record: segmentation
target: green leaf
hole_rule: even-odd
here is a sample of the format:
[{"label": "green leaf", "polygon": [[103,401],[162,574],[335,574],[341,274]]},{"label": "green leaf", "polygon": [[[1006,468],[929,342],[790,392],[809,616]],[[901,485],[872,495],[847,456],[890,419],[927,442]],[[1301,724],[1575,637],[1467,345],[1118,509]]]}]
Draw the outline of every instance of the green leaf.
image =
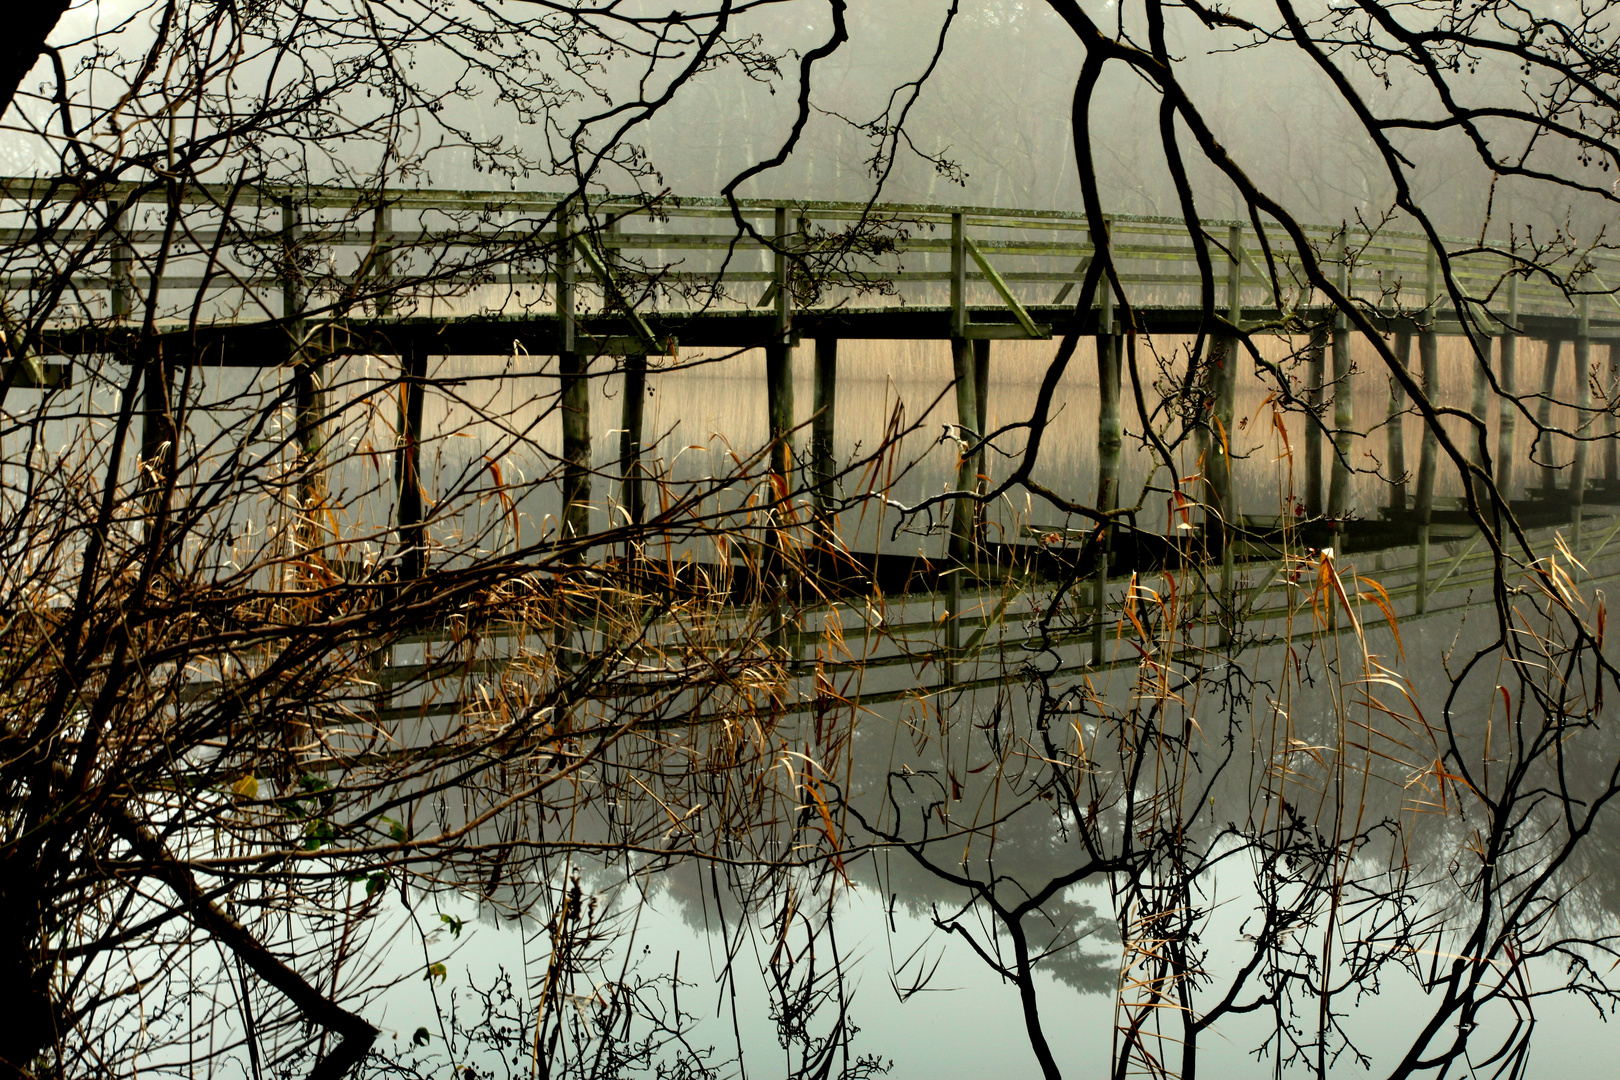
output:
[{"label": "green leaf", "polygon": [[449,928],[453,938],[459,939],[460,934],[464,927],[464,920],[448,915],[440,913],[440,918],[442,923],[446,924]]},{"label": "green leaf", "polygon": [[379,871],[371,875],[367,880],[366,894],[368,898],[375,895],[386,887],[389,881],[387,871]]},{"label": "green leaf", "polygon": [[428,967],[423,981],[429,981],[436,977],[443,983],[447,978],[447,969],[443,963],[433,963]]},{"label": "green leaf", "polygon": [[427,1046],[430,1041],[430,1032],[424,1025],[415,1031],[412,1037],[412,1043],[417,1046]]}]

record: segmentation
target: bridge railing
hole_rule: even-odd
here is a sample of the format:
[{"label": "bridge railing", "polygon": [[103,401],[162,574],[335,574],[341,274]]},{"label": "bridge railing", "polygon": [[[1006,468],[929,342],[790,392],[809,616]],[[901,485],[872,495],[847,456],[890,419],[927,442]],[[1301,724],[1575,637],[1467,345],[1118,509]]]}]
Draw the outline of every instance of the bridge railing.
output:
[{"label": "bridge railing", "polygon": [[[950,307],[953,279],[964,282],[963,303],[972,308],[1036,311],[1071,305],[1093,251],[1085,217],[1075,212],[893,204],[741,200],[742,231],[729,204],[713,198],[601,198],[584,205],[547,194],[440,191],[371,192],[346,189],[191,188],[169,203],[165,193],[114,184],[89,194],[36,180],[0,180],[0,274],[11,309],[45,313],[54,326],[90,324],[143,311],[151,300],[159,323],[233,324],[308,318],[539,316],[556,312],[561,222],[578,218],[574,309],[581,317],[620,305],[657,313],[735,311],[772,306],[785,258],[790,309]],[[1370,311],[1387,316],[1458,320],[1425,237],[1389,228],[1320,225],[1306,229],[1316,255]],[[1205,221],[1222,311],[1234,300],[1253,326],[1319,306],[1279,228],[1268,229],[1269,260],[1250,223]],[[1110,218],[1112,256],[1135,307],[1149,309],[1196,309],[1202,286],[1191,239],[1181,219],[1120,216]],[[1508,326],[1521,316],[1574,318],[1581,303],[1546,275],[1522,275],[1510,284],[1511,257],[1466,240],[1448,239],[1454,279],[1468,297]],[[1620,336],[1620,259],[1602,253],[1564,260],[1586,302],[1592,336]],[[966,244],[952,242],[957,220]],[[295,293],[304,310],[286,308]]]}]

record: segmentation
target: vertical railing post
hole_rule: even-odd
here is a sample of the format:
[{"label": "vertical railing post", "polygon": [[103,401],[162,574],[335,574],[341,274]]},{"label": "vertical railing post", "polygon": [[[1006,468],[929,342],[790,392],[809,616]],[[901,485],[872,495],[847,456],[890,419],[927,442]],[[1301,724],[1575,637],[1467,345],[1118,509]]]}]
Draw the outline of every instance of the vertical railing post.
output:
[{"label": "vertical railing post", "polygon": [[[1428,572],[1434,488],[1438,466],[1438,439],[1432,422],[1425,418],[1413,514],[1417,525],[1417,560],[1416,611],[1421,614],[1428,609]],[[1439,253],[1431,247],[1427,254],[1425,304],[1419,329],[1419,344],[1424,394],[1431,404],[1438,405],[1440,390],[1436,312],[1439,294]]]},{"label": "vertical railing post", "polygon": [[393,227],[392,207],[385,203],[380,203],[373,209],[373,242],[374,246],[372,279],[375,297],[374,308],[378,317],[387,317],[393,313],[393,298],[390,291],[394,277],[395,261],[392,241]]},{"label": "vertical railing post", "polygon": [[[1097,510],[1106,517],[1101,529],[1093,596],[1092,663],[1099,665],[1105,660],[1108,581],[1115,526],[1106,516],[1117,510],[1123,445],[1121,410],[1122,359],[1119,336],[1115,333],[1112,285],[1105,274],[1099,281],[1096,347],[1098,370],[1099,401]],[[1098,259],[1108,260],[1110,241],[1105,220],[1102,249],[1093,254]]]},{"label": "vertical railing post", "polygon": [[134,263],[134,254],[129,231],[129,215],[121,210],[117,202],[107,202],[106,207],[107,214],[112,223],[113,241],[109,270],[109,308],[113,319],[120,322],[127,320],[133,313],[135,294],[133,277]]},{"label": "vertical railing post", "polygon": [[[587,358],[578,348],[575,320],[576,267],[573,246],[577,241],[575,216],[571,207],[565,206],[559,211],[556,274],[556,304],[558,319],[558,348],[563,468],[561,524],[559,542],[565,545],[582,541],[590,531],[591,467],[590,402]],[[583,560],[585,550],[582,544],[575,556]]]},{"label": "vertical railing post", "polygon": [[1516,452],[1516,429],[1518,404],[1516,381],[1517,346],[1519,338],[1518,327],[1518,274],[1510,275],[1507,285],[1508,305],[1506,324],[1499,346],[1499,365],[1498,380],[1500,387],[1498,445],[1496,465],[1498,486],[1504,500],[1512,500]]}]

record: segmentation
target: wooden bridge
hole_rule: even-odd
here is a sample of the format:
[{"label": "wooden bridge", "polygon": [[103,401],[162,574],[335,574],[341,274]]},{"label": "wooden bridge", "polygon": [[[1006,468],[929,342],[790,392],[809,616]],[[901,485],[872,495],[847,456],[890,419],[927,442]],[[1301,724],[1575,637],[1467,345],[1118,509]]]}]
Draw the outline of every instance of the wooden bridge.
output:
[{"label": "wooden bridge", "polygon": [[[1100,472],[1096,510],[1116,509],[1121,449],[1121,352],[1125,334],[1189,334],[1207,326],[1193,238],[1180,218],[1110,217],[1109,255],[1132,302],[1134,325],[1124,326],[1106,290],[1089,310],[1076,310],[1076,291],[1096,255],[1083,214],[976,207],[674,198],[563,199],[547,194],[309,189],[103,187],[90,192],[20,178],[0,182],[5,281],[19,334],[11,385],[55,386],[98,356],[165,369],[189,364],[288,368],[311,453],[319,452],[321,365],[340,355],[398,355],[408,404],[402,412],[400,532],[420,529],[421,508],[410,500],[428,355],[555,354],[562,393],[565,526],[583,531],[591,479],[588,377],[593,359],[623,358],[623,506],[639,521],[645,358],[695,347],[764,348],[774,471],[794,469],[793,345],[815,342],[807,486],[819,502],[831,472],[840,339],[936,339],[954,342],[955,399],[961,428],[982,433],[993,385],[992,342],[1076,334],[1095,337],[1099,359]],[[1309,227],[1315,254],[1407,363],[1418,341],[1420,383],[1437,386],[1439,337],[1473,333],[1480,350],[1470,411],[1483,420],[1496,382],[1500,421],[1494,457],[1501,487],[1513,493],[1518,395],[1535,401],[1541,427],[1550,426],[1563,342],[1572,343],[1578,433],[1614,435],[1614,413],[1593,408],[1591,343],[1608,342],[1605,386],[1614,387],[1620,333],[1620,259],[1606,252],[1572,259],[1574,295],[1501,253],[1466,240],[1447,241],[1453,278],[1474,317],[1461,317],[1426,237],[1360,225]],[[1434,500],[1437,445],[1425,437],[1413,485],[1400,423],[1386,425],[1389,494],[1378,521],[1350,521],[1348,461],[1359,434],[1352,408],[1349,322],[1315,295],[1277,227],[1258,237],[1252,222],[1210,221],[1200,226],[1221,283],[1215,310],[1246,333],[1309,335],[1307,402],[1326,422],[1306,428],[1306,533],[1347,548],[1417,543],[1420,611],[1430,530],[1449,524]],[[1575,439],[1566,483],[1549,466],[1515,509],[1537,525],[1580,519],[1587,503],[1620,500],[1620,464],[1610,437],[1600,478],[1588,465],[1588,440]],[[1206,504],[1227,569],[1245,549],[1264,556],[1269,527],[1236,514],[1229,465],[1217,440],[1206,448]],[[1167,545],[1110,539],[1087,557],[1093,569],[1167,556]],[[1516,355],[1521,337],[1549,341],[1538,390],[1520,383]],[[1231,430],[1234,365],[1211,364],[1213,416]],[[954,525],[952,555],[972,560],[971,512],[964,500]],[[961,462],[958,489],[970,489],[983,467],[980,459]],[[1387,417],[1409,407],[1396,389]]]}]

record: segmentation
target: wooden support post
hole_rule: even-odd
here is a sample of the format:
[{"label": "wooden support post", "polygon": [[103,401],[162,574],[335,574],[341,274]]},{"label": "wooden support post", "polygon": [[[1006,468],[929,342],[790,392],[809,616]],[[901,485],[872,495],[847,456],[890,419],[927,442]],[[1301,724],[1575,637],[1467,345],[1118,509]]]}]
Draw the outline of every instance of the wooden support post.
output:
[{"label": "wooden support post", "polygon": [[[1335,452],[1331,467],[1327,514],[1333,523],[1335,546],[1339,546],[1345,529],[1344,522],[1350,511],[1352,474],[1350,464],[1354,450],[1354,402],[1350,328],[1347,315],[1341,311],[1335,315],[1332,332],[1333,396],[1333,415]],[[1339,239],[1337,284],[1340,293],[1348,296],[1351,288],[1347,230]]]},{"label": "wooden support post", "polygon": [[[1098,327],[1095,341],[1098,367],[1099,404],[1097,510],[1108,515],[1118,508],[1123,440],[1121,412],[1122,360],[1119,338],[1114,327],[1112,291],[1105,277],[1099,292]],[[1107,594],[1114,527],[1110,521],[1101,530],[1093,599],[1092,663],[1099,666],[1106,657]]]},{"label": "wooden support post", "polygon": [[[988,391],[991,349],[992,342],[988,339],[974,340],[974,381],[976,409],[976,431],[981,439],[988,432]],[[982,447],[974,456],[975,490],[981,494],[988,490],[987,451]],[[978,502],[975,506],[973,537],[975,544],[982,547],[986,540],[987,506]]]},{"label": "wooden support post", "polygon": [[[1490,463],[1487,414],[1490,394],[1489,373],[1493,338],[1481,329],[1468,333],[1468,339],[1474,356],[1471,413],[1477,424],[1471,456],[1472,463],[1487,477],[1490,473]],[[1475,502],[1484,513],[1489,513],[1487,484],[1484,478],[1476,475],[1471,486]]]},{"label": "wooden support post", "polygon": [[411,341],[404,346],[401,356],[400,410],[396,456],[397,521],[399,556],[399,578],[402,582],[421,578],[426,568],[427,558],[425,528],[423,518],[424,505],[421,472],[421,438],[426,380],[426,354],[419,343]]},{"label": "wooden support post", "polygon": [[[1240,342],[1236,336],[1223,335],[1220,343],[1222,356],[1215,373],[1217,391],[1213,402],[1220,440],[1215,444],[1211,471],[1220,530],[1221,558],[1221,627],[1219,638],[1222,644],[1230,643],[1235,627],[1234,606],[1235,551],[1239,520],[1232,452],[1235,435],[1235,398]],[[1242,323],[1243,229],[1233,224],[1228,231],[1227,319],[1235,328]]]},{"label": "wooden support post", "polygon": [[[791,313],[789,283],[787,279],[788,261],[784,253],[778,249],[773,256],[776,314],[776,328],[772,340],[766,347],[769,432],[771,443],[771,470],[784,492],[789,491],[793,460],[792,437],[794,410],[791,358]],[[775,210],[775,232],[778,245],[787,243],[787,211],[780,207]]]},{"label": "wooden support post", "polygon": [[1306,420],[1303,434],[1305,471],[1304,500],[1306,516],[1313,519],[1320,518],[1324,512],[1322,473],[1322,434],[1320,422],[1324,401],[1325,361],[1329,330],[1327,323],[1312,327],[1306,350],[1306,404],[1310,414]]},{"label": "wooden support post", "polygon": [[[979,408],[977,403],[974,348],[972,342],[965,337],[967,319],[965,302],[966,268],[965,234],[962,214],[955,212],[952,216],[951,277],[951,323],[954,379],[959,437],[964,447],[977,441]],[[972,558],[973,523],[976,516],[976,505],[972,500],[958,499],[953,508],[948,551],[950,558],[958,562],[967,562]],[[959,457],[955,491],[964,492],[976,491],[975,454],[963,453]]]},{"label": "wooden support post", "polygon": [[559,539],[561,545],[579,544],[572,555],[583,561],[586,547],[581,542],[590,532],[591,467],[590,402],[587,358],[578,350],[574,315],[576,277],[573,248],[574,218],[571,211],[565,210],[558,217],[556,302],[559,321],[559,370],[563,468],[561,525]]},{"label": "wooden support post", "polygon": [[[1404,430],[1404,415],[1406,407],[1406,396],[1403,384],[1392,374],[1389,378],[1389,393],[1386,411],[1386,469],[1389,478],[1387,508],[1397,517],[1407,510],[1407,475]],[[1405,329],[1396,333],[1394,351],[1397,362],[1403,371],[1410,372],[1412,334]]]},{"label": "wooden support post", "polygon": [[1581,542],[1589,458],[1592,394],[1592,376],[1590,360],[1589,296],[1582,295],[1579,301],[1576,336],[1573,345],[1576,386],[1576,410],[1574,426],[1575,443],[1573,453],[1573,465],[1570,483],[1570,496],[1572,504],[1572,545],[1578,554]]},{"label": "wooden support post", "polygon": [[[825,518],[833,502],[832,481],[835,474],[836,396],[838,352],[838,339],[833,337],[815,339],[813,406],[810,459],[814,506],[818,515]],[[824,526],[824,539],[831,539],[826,535]]]},{"label": "wooden support post", "polygon": [[1540,399],[1537,408],[1538,432],[1532,448],[1532,459],[1541,461],[1541,483],[1544,497],[1551,499],[1556,494],[1557,465],[1555,460],[1556,446],[1550,430],[1552,423],[1552,412],[1562,345],[1562,340],[1553,339],[1546,343]]},{"label": "wooden support post", "polygon": [[644,437],[644,409],[646,397],[647,357],[642,354],[624,356],[623,361],[624,374],[620,438],[621,504],[630,524],[639,525],[645,521],[644,492],[641,459]]},{"label": "wooden support post", "polygon": [[[139,363],[142,386],[141,426],[137,468],[148,514],[156,516],[161,486],[155,479],[163,475],[164,469],[157,463],[160,456],[172,459],[176,434],[173,421],[170,371],[155,350],[149,353],[143,348],[135,359]],[[110,284],[109,305],[112,316],[119,323],[133,319],[137,296],[134,277],[136,256],[129,238],[130,216],[110,201],[106,211],[112,220],[114,237],[109,270]]]},{"label": "wooden support post", "polygon": [[792,438],[795,417],[791,333],[791,298],[788,276],[789,263],[783,248],[788,242],[786,207],[775,208],[774,231],[777,248],[773,253],[773,282],[775,289],[776,322],[774,335],[766,347],[766,368],[771,497],[775,507],[775,521],[769,544],[764,573],[771,605],[771,644],[779,648],[786,646],[786,622],[783,611],[787,582],[785,527],[791,507],[794,456]]},{"label": "wooden support post", "polygon": [[794,391],[792,369],[792,347],[784,342],[771,342],[766,347],[767,384],[769,435],[771,442],[770,471],[779,486],[778,497],[790,491],[794,456],[792,439],[794,411]]},{"label": "wooden support post", "polygon": [[[1421,445],[1419,469],[1414,504],[1414,515],[1417,526],[1418,557],[1416,599],[1416,611],[1421,614],[1427,610],[1428,596],[1428,566],[1434,489],[1438,465],[1438,439],[1432,425],[1426,419]],[[1419,329],[1419,346],[1424,396],[1433,404],[1439,404],[1440,380],[1437,333],[1435,328],[1438,297],[1438,253],[1431,248],[1427,258],[1426,303]]]},{"label": "wooden support post", "polygon": [[1504,500],[1512,500],[1516,457],[1516,428],[1518,407],[1516,377],[1518,333],[1518,275],[1513,275],[1508,279],[1508,305],[1507,326],[1500,340],[1498,382],[1500,387],[1498,445],[1496,465],[1498,487]]},{"label": "wooden support post", "polygon": [[[964,448],[978,441],[980,434],[977,429],[979,410],[977,401],[973,343],[965,338],[955,338],[952,342],[959,437]],[[950,552],[952,559],[961,562],[970,561],[973,555],[973,525],[976,514],[976,501],[968,499],[960,499],[956,502],[951,533]],[[956,490],[960,492],[974,492],[977,487],[976,453],[961,453],[959,457]]]},{"label": "wooden support post", "polygon": [[324,472],[324,427],[326,408],[323,365],[309,350],[307,323],[303,317],[307,299],[298,260],[298,249],[304,234],[301,206],[289,196],[280,201],[281,220],[283,317],[294,374],[295,400],[295,431],[300,455],[298,488],[300,524],[297,530],[297,542],[304,551],[322,547],[321,510],[325,495]]},{"label": "wooden support post", "polygon": [[[965,337],[967,321],[966,298],[967,259],[964,222],[962,213],[952,213],[951,220],[950,326],[953,364],[953,381],[956,392],[958,436],[963,448],[977,440],[978,407],[972,342]],[[946,652],[945,679],[948,684],[956,682],[956,664],[960,647],[960,616],[962,604],[962,568],[971,560],[973,552],[973,529],[977,507],[973,500],[958,498],[953,506],[947,549],[950,565],[947,570],[945,644]],[[955,491],[964,492],[975,490],[974,454],[959,453]]]}]

